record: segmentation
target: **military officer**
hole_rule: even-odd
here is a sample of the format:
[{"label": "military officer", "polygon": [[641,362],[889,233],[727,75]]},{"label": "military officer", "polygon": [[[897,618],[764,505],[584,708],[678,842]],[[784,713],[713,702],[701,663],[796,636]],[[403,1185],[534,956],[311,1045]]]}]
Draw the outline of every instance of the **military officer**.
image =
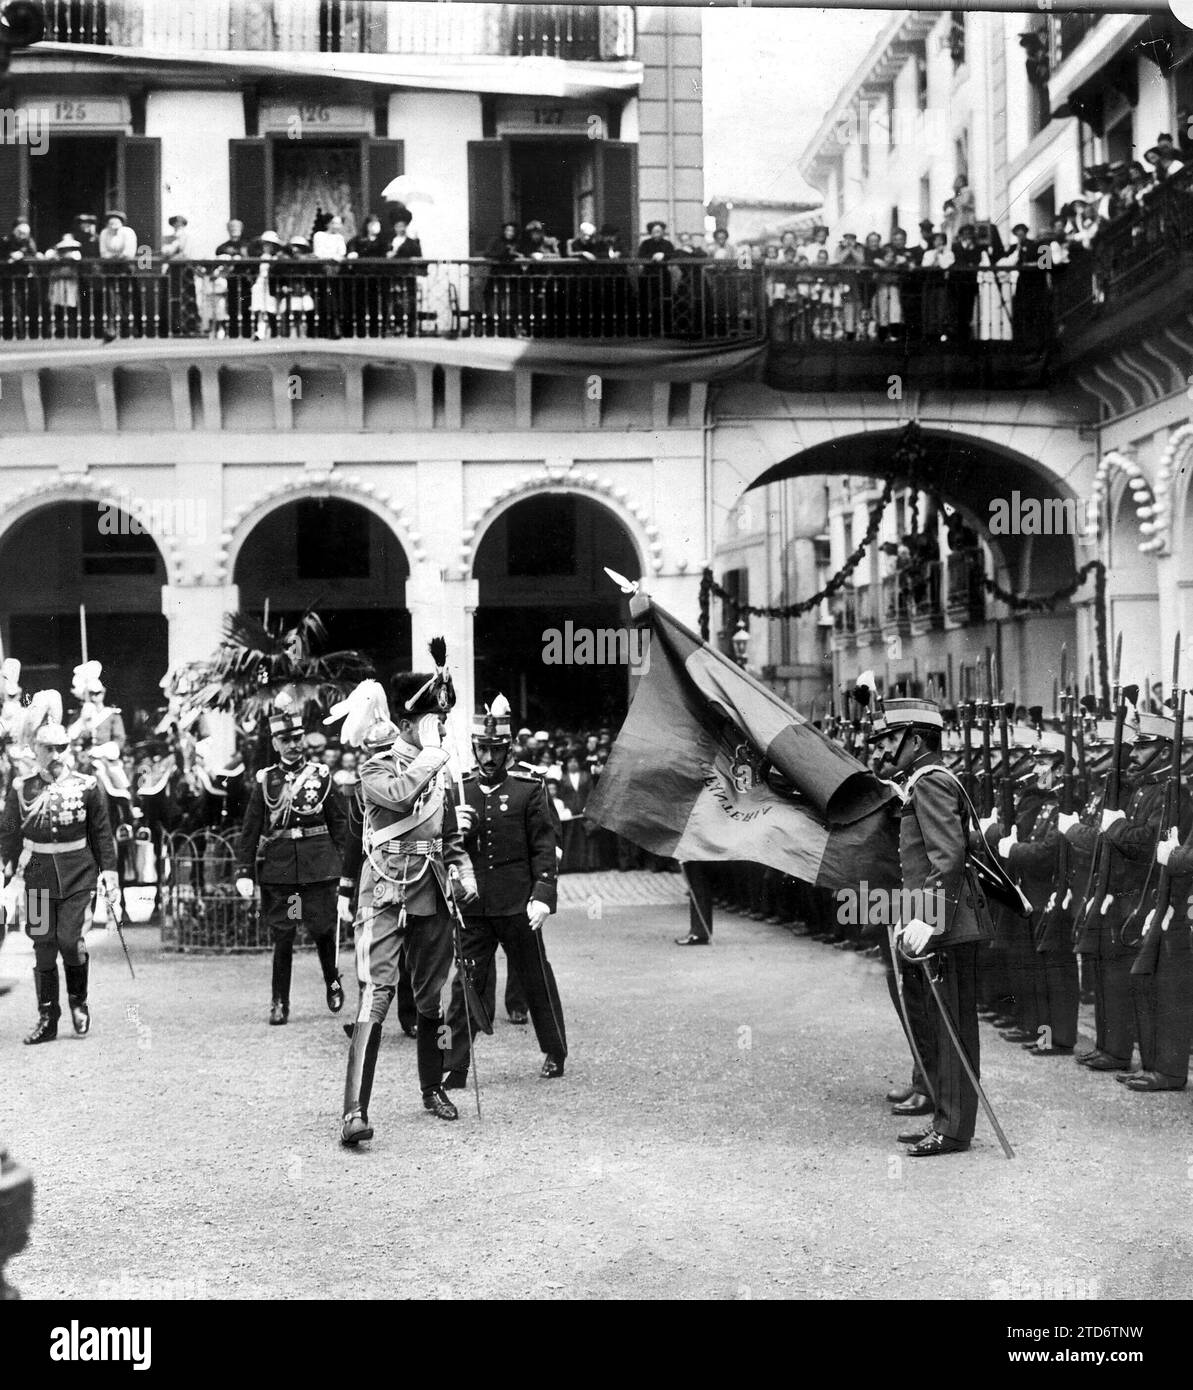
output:
[{"label": "military officer", "polygon": [[[1130,975],[1140,940],[1123,930],[1139,902],[1158,838],[1164,803],[1164,765],[1170,742],[1164,737],[1166,720],[1147,714],[1138,719],[1126,771],[1129,794],[1125,810],[1105,809],[1100,821],[1109,868],[1105,892],[1099,899],[1097,887],[1080,922],[1077,951],[1093,961],[1095,997],[1095,1050],[1076,1059],[1091,1070],[1128,1072],[1136,1040],[1136,1022]],[[1073,843],[1091,853],[1097,828],[1073,823],[1073,818],[1065,818],[1060,827]]]},{"label": "military officer", "polygon": [[[359,878],[364,856],[363,849],[365,810],[360,779],[354,774],[351,781],[338,784],[347,815],[347,831],[337,903],[340,925],[351,934],[359,904]],[[400,956],[396,1000],[399,1025],[407,1037],[417,1037],[417,1016],[412,989],[404,958]],[[366,758],[390,750],[397,733],[394,725],[378,722],[365,737],[364,754]],[[344,1025],[346,1033],[351,1037],[355,1022]],[[357,982],[362,991],[366,981],[362,979]]]},{"label": "military officer", "polygon": [[[956,778],[944,767],[941,756],[942,716],[935,701],[910,697],[888,700],[870,738],[879,745],[880,758],[876,771],[902,784],[905,800],[900,816],[900,856],[903,903],[919,904],[918,917],[903,912],[900,928],[905,950],[917,956],[931,948],[934,964],[916,969],[922,980],[914,988],[923,993],[929,989],[922,970],[931,967],[939,971],[939,988],[976,1075],[979,1067],[979,1034],[977,1012],[977,948],[993,932],[988,906],[968,860],[971,843],[969,803]],[[978,1100],[933,999],[927,1006],[934,1030],[923,1061],[937,1101],[931,1124],[927,1129],[898,1136],[912,1157],[936,1156],[968,1150],[974,1132]],[[916,978],[909,969],[907,983]]]},{"label": "military officer", "polygon": [[[276,1026],[288,1023],[294,941],[300,921],[313,939],[325,983],[327,1004],[332,1013],[342,1010],[344,995],[335,955],[336,897],[347,830],[344,803],[333,787],[330,770],[321,763],[308,761],[303,754],[303,720],[299,711],[283,707],[270,716],[269,727],[279,762],[256,772],[238,844],[237,890],[245,899],[252,898],[255,880],[260,882],[262,915],[274,938],[270,1024]],[[256,862],[261,848],[260,870]]]},{"label": "military officer", "polygon": [[[355,928],[358,979],[364,982],[347,1063],[341,1142],[351,1146],[374,1137],[368,1110],[384,1020],[396,992],[400,954],[406,956],[417,1013],[417,1063],[424,1110],[442,1120],[455,1121],[459,1114],[443,1089],[443,1053],[440,1046],[441,994],[451,974],[453,935],[447,895],[452,892],[460,903],[475,898],[475,878],[446,788],[445,772],[450,756],[444,745],[447,715],[455,700],[441,638],[432,642],[435,672],[396,675],[391,682],[393,747],[369,757],[361,770],[365,818],[359,900]],[[390,723],[383,692],[376,682],[364,682],[352,695],[383,716],[378,722]],[[350,709],[344,723],[344,739],[354,743],[350,727],[356,716]]]},{"label": "military officer", "polygon": [[89,964],[84,934],[88,902],[97,884],[113,903],[118,892],[115,845],[104,797],[94,777],[74,771],[69,764],[69,737],[61,722],[62,702],[56,692],[38,692],[31,707],[27,729],[38,770],[31,775],[13,778],[0,823],[0,857],[6,883],[17,873],[24,873],[26,930],[34,944],[38,1021],[24,1043],[39,1044],[56,1039],[60,1014],[57,956],[62,958],[72,1022],[77,1034],[89,1032],[88,982]]},{"label": "military officer", "polygon": [[1149,916],[1142,948],[1131,970],[1141,1057],[1140,1071],[1125,1077],[1126,1088],[1136,1092],[1185,1089],[1188,1079],[1190,1048],[1193,1037],[1193,901],[1193,840],[1190,834],[1187,808],[1180,827],[1174,827],[1156,848],[1156,859],[1170,874],[1169,906],[1158,921],[1154,910]]},{"label": "military officer", "polygon": [[[463,780],[466,805],[456,810],[465,831],[465,844],[476,870],[478,901],[465,912],[464,956],[475,968],[474,984],[491,1013],[495,998],[495,957],[498,944],[502,945],[526,997],[529,1012],[544,1059],[540,1073],[543,1078],[562,1078],[567,1052],[565,1026],[555,978],[545,950],[541,927],[556,907],[557,836],[543,781],[536,775],[508,767],[512,742],[508,702],[499,694],[474,722],[473,749],[479,767]],[[445,1084],[448,1089],[466,1086],[471,1046],[462,980],[457,973],[448,1014],[449,1071]]]},{"label": "military officer", "polygon": [[72,743],[79,752],[83,769],[95,775],[108,799],[110,818],[116,823],[129,825],[133,821],[131,787],[121,759],[126,741],[126,732],[121,709],[106,704],[106,688],[102,679],[102,664],[92,659],[75,668],[71,690],[80,703],[76,716],[67,729]]}]

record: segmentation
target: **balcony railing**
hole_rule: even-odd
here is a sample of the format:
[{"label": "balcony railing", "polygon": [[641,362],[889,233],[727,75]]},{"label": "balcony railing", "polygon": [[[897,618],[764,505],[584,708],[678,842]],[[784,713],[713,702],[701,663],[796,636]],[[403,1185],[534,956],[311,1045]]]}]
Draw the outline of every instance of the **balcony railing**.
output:
[{"label": "balcony railing", "polygon": [[892,574],[882,578],[881,585],[884,632],[889,635],[894,634],[905,636],[910,636],[910,610],[908,589],[903,575]]},{"label": "balcony railing", "polygon": [[169,54],[225,50],[538,57],[586,61],[628,59],[634,56],[634,12],[631,6],[592,6],[413,3],[390,4],[372,0],[151,0],[46,0],[48,42],[134,48]]},{"label": "balcony railing", "polygon": [[919,350],[943,348],[952,351],[991,343],[1040,353],[1053,339],[1052,289],[1047,271],[1002,268],[882,269],[867,267],[780,267],[765,269],[770,337],[774,345],[866,346],[876,344]]},{"label": "balcony railing", "polygon": [[917,636],[942,627],[944,620],[944,611],[941,600],[942,566],[940,561],[930,561],[910,571],[904,578],[906,585],[911,634]]},{"label": "balcony railing", "polygon": [[1159,184],[1129,212],[1100,229],[1088,251],[1072,244],[1069,263],[1053,273],[1058,322],[1069,334],[1165,282],[1179,270],[1193,265],[1193,164],[1189,164]]},{"label": "balcony railing", "polygon": [[679,266],[649,262],[528,262],[359,260],[335,263],[299,258],[266,259],[156,262],[145,269],[126,261],[21,261],[0,266],[0,345],[33,340],[194,339],[461,337],[539,338],[625,341],[671,339],[744,344],[761,339],[764,329],[759,276],[717,263]]}]

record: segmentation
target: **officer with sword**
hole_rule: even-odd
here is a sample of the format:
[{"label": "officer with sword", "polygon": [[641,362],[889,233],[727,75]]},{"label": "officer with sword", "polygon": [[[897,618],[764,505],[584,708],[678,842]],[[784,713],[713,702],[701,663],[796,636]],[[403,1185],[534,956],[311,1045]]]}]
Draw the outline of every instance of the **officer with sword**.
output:
[{"label": "officer with sword", "polygon": [[88,904],[99,883],[119,926],[119,888],[115,844],[104,796],[95,778],[75,771],[69,764],[70,739],[62,723],[62,698],[54,691],[37,692],[28,710],[24,734],[34,753],[36,772],[13,780],[0,821],[0,857],[6,885],[14,876],[23,877],[26,932],[34,944],[38,1021],[24,1043],[34,1045],[55,1040],[61,1013],[58,959],[61,955],[72,1022],[76,1034],[87,1035],[91,1022],[88,1002],[89,962],[85,934]]},{"label": "officer with sword", "polygon": [[376,724],[393,724],[393,745],[366,760],[360,775],[365,812],[364,853],[354,934],[361,995],[347,1063],[341,1143],[351,1147],[374,1137],[368,1111],[384,1021],[396,991],[400,956],[405,955],[417,1010],[417,1066],[424,1110],[440,1120],[455,1121],[459,1113],[443,1089],[444,1064],[441,1001],[456,950],[457,898],[466,904],[476,901],[476,882],[456,818],[445,774],[450,755],[445,746],[446,718],[456,699],[447,669],[445,643],[432,639],[433,672],[395,675],[388,703],[379,684],[365,681],[330,713],[344,717],[343,740],[361,745]]},{"label": "officer with sword", "polygon": [[[921,1063],[935,1103],[930,1126],[898,1136],[912,1157],[938,1156],[967,1151],[973,1138],[979,1099],[985,1106],[1008,1156],[1011,1152],[980,1087],[977,1003],[977,949],[992,933],[991,914],[969,855],[983,849],[973,808],[959,780],[944,765],[941,755],[943,720],[939,706],[932,700],[912,697],[888,700],[869,740],[877,745],[878,761],[874,771],[899,783],[905,800],[900,815],[901,902],[919,905],[919,915],[903,915],[897,941],[903,961],[920,966],[918,992],[929,992],[935,1009],[934,1028]],[[917,975],[907,972],[905,992]]]}]

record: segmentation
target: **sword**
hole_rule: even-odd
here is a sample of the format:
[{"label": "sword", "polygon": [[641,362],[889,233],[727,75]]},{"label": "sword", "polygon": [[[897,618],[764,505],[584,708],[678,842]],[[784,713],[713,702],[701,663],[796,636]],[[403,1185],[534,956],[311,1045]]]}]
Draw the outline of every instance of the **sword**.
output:
[{"label": "sword", "polygon": [[918,1074],[924,1085],[935,1110],[937,1106],[935,1093],[914,1037],[906,1004],[902,975],[900,965],[900,954],[896,948],[894,924],[887,923],[887,935],[892,957],[892,968],[894,972],[900,1018]]},{"label": "sword", "polygon": [[918,956],[905,954],[900,946],[900,954],[907,960],[923,967],[929,985],[947,1031],[968,1078],[980,1100],[1007,1158],[1012,1160],[1015,1154],[997,1118],[961,1041],[954,1021],[939,989],[940,975],[933,972],[938,969],[938,964],[932,955]]},{"label": "sword", "polygon": [[[474,1034],[472,1026],[472,1006],[475,1001],[478,1018],[478,1029],[488,1034],[492,1033],[492,1022],[488,1019],[481,1000],[475,996],[463,950],[463,920],[452,890],[452,883],[440,881],[440,886],[447,902],[453,925],[453,936],[457,965],[460,975],[469,1040],[469,1056],[478,1120],[482,1120],[479,1080],[475,1057]],[[449,879],[459,878],[454,864],[449,871]],[[437,866],[432,863],[432,868],[438,880]]]},{"label": "sword", "polygon": [[135,972],[123,933],[121,922],[122,908],[118,895],[111,892],[101,878],[100,885],[109,908],[122,949],[132,977],[135,981]]}]

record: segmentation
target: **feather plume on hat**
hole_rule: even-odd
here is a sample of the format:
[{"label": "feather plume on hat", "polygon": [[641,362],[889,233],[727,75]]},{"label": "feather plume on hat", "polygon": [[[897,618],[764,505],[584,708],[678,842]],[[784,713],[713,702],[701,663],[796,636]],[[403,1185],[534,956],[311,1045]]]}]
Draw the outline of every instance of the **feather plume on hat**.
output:
[{"label": "feather plume on hat", "polygon": [[62,727],[63,721],[63,700],[58,690],[46,689],[34,693],[27,708],[23,712],[23,716],[19,728],[19,743],[32,747],[39,731],[48,726],[64,740],[65,732]]},{"label": "feather plume on hat", "polygon": [[333,705],[323,724],[331,724],[342,718],[343,722],[340,739],[342,745],[358,747],[363,745],[366,734],[374,724],[390,720],[389,705],[383,688],[377,680],[367,679],[356,686],[346,698]]}]

